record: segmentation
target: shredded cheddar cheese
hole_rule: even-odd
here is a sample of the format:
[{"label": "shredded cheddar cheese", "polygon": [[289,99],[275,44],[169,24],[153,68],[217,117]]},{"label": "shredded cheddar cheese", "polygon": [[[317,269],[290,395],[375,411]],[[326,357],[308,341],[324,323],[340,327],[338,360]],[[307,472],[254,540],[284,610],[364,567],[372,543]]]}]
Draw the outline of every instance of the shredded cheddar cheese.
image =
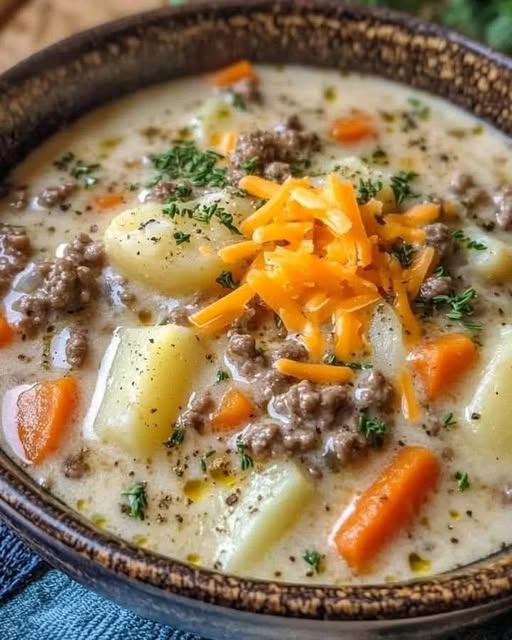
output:
[{"label": "shredded cheddar cheese", "polygon": [[[267,201],[241,223],[240,228],[246,240],[218,250],[218,254],[225,264],[238,264],[242,271],[242,286],[190,317],[192,322],[200,330],[209,333],[220,331],[244,312],[244,305],[257,294],[280,318],[288,331],[297,333],[309,352],[312,363],[300,363],[280,359],[275,366],[283,374],[323,382],[338,382],[350,380],[353,372],[345,367],[318,364],[326,352],[328,335],[332,334],[334,353],[339,360],[346,361],[368,350],[367,328],[373,307],[385,298],[391,300],[403,326],[406,344],[413,346],[421,337],[421,325],[411,305],[424,281],[434,269],[437,261],[436,250],[425,244],[425,232],[421,227],[438,219],[441,207],[427,202],[413,207],[404,213],[382,213],[382,202],[373,199],[363,205],[358,204],[353,185],[334,174],[329,175],[322,187],[313,186],[307,178],[290,178],[282,185],[251,175],[243,177],[238,185],[250,195]],[[419,409],[411,380],[405,372],[399,379],[404,414],[413,420],[419,415]],[[405,270],[393,254],[393,244],[397,241],[413,242],[419,246],[414,263]]]}]

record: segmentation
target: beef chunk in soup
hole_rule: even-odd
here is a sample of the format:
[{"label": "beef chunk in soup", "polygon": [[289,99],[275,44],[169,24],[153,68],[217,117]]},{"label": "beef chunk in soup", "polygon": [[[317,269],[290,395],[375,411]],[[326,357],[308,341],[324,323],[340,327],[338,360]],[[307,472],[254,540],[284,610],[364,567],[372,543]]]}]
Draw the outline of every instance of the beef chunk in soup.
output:
[{"label": "beef chunk in soup", "polygon": [[[249,133],[243,133],[238,137],[235,150],[230,156],[231,174],[233,183],[237,184],[240,178],[247,173],[262,175],[275,179],[279,178],[283,180],[290,175],[294,164],[303,164],[309,160],[313,152],[320,150],[320,140],[317,134],[305,132],[298,117],[293,116],[284,122],[279,124],[272,130],[259,130]],[[250,162],[250,172],[246,167]]]},{"label": "beef chunk in soup", "polygon": [[237,368],[240,374],[247,378],[252,378],[262,371],[265,367],[265,358],[257,349],[254,337],[249,334],[232,333],[228,340],[228,345],[226,354],[228,358]]},{"label": "beef chunk in soup", "polygon": [[436,296],[447,295],[451,292],[453,282],[451,276],[429,276],[423,283],[420,288],[419,297],[422,301],[429,301]]},{"label": "beef chunk in soup", "polygon": [[458,173],[453,176],[450,185],[450,189],[460,200],[463,204],[469,208],[472,208],[485,202],[488,198],[487,192],[476,184],[473,177],[470,174]]},{"label": "beef chunk in soup", "polygon": [[67,456],[64,460],[62,465],[63,473],[67,478],[76,479],[81,479],[91,470],[87,460],[90,451],[86,448],[81,448],[77,453]]},{"label": "beef chunk in soup", "polygon": [[50,315],[58,312],[72,313],[82,309],[89,304],[98,290],[97,279],[104,261],[104,252],[103,245],[93,241],[86,233],[82,233],[64,247],[63,257],[39,264],[38,269],[42,281],[40,287],[32,293],[22,297],[19,304],[19,310],[23,315],[20,325],[21,329],[29,333],[38,329]]},{"label": "beef chunk in soup", "polygon": [[493,197],[494,204],[496,205],[495,217],[498,225],[503,230],[508,231],[512,229],[512,187],[504,187],[496,192]]},{"label": "beef chunk in soup", "polygon": [[13,188],[10,192],[9,197],[9,204],[10,208],[18,210],[24,209],[27,205],[28,201],[28,190],[26,186],[18,186]]},{"label": "beef chunk in soup", "polygon": [[175,192],[176,188],[176,183],[170,181],[160,180],[150,191],[145,198],[145,202],[149,202],[154,201],[162,203],[168,202],[173,196]]},{"label": "beef chunk in soup", "polygon": [[202,432],[214,407],[214,402],[209,392],[195,394],[191,399],[187,408],[177,419],[176,426],[183,430],[191,429]]},{"label": "beef chunk in soup", "polygon": [[424,226],[424,230],[426,235],[426,243],[435,248],[440,259],[447,257],[450,253],[453,247],[452,233],[449,227],[443,223],[435,223]]},{"label": "beef chunk in soup", "polygon": [[14,276],[25,267],[31,254],[32,250],[30,240],[24,228],[5,225],[0,226],[0,291],[4,291],[10,284]]},{"label": "beef chunk in soup", "polygon": [[72,328],[65,345],[65,352],[66,358],[71,367],[75,369],[81,367],[86,358],[88,350],[88,330],[85,328]]},{"label": "beef chunk in soup", "polygon": [[322,452],[323,458],[328,467],[334,470],[349,463],[369,448],[369,444],[360,431],[356,420],[350,420],[348,424],[345,424],[334,433],[327,438]]},{"label": "beef chunk in soup", "polygon": [[393,388],[381,372],[372,369],[361,372],[358,378],[353,394],[354,404],[360,409],[364,409],[373,408],[381,410],[386,408],[390,401],[393,393]]},{"label": "beef chunk in soup", "polygon": [[37,202],[40,206],[50,208],[63,203],[77,190],[78,186],[76,183],[68,182],[69,183],[64,183],[57,186],[50,186],[44,189],[37,197]]}]

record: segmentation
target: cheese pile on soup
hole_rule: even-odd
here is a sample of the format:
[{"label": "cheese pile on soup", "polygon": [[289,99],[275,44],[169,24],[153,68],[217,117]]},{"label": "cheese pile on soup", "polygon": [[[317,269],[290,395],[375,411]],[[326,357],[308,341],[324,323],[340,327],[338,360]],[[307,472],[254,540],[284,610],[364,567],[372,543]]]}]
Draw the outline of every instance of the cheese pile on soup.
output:
[{"label": "cheese pile on soup", "polygon": [[496,131],[440,100],[376,78],[296,67],[257,67],[242,60],[207,77],[186,78],[142,91],[91,113],[38,148],[2,183],[0,243],[2,446],[43,486],[100,527],[134,543],[195,565],[258,578],[328,583],[393,581],[443,572],[493,553],[511,542],[512,500],[512,244],[511,144]]}]

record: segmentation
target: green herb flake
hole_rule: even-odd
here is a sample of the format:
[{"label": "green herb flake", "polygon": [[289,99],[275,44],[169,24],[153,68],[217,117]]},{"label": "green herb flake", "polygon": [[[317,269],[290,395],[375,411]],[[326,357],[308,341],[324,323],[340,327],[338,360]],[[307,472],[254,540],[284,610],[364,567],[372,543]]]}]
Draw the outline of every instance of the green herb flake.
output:
[{"label": "green herb flake", "polygon": [[410,267],[412,264],[415,253],[416,255],[416,250],[413,245],[405,242],[400,243],[395,245],[392,250],[392,254],[397,258],[402,266],[406,268]]},{"label": "green herb flake", "polygon": [[457,481],[458,487],[460,491],[463,491],[469,488],[470,486],[469,476],[467,472],[465,472],[457,471],[454,476],[455,480]]},{"label": "green herb flake", "polygon": [[226,380],[230,379],[230,373],[225,370],[219,369],[216,374],[216,381],[219,383]]},{"label": "green herb flake", "polygon": [[140,482],[135,482],[129,489],[121,491],[121,496],[128,496],[128,504],[122,504],[121,507],[122,511],[131,517],[141,520],[144,520],[145,516],[145,512],[148,506],[146,491],[146,483]]},{"label": "green herb flake", "polygon": [[413,115],[423,120],[428,120],[430,117],[430,108],[423,101],[416,97],[409,97],[408,102],[411,108]]},{"label": "green herb flake", "polygon": [[253,467],[254,467],[254,462],[251,456],[246,453],[246,445],[239,441],[237,441],[236,446],[236,452],[240,457],[240,466],[242,471],[245,471]]},{"label": "green herb flake", "polygon": [[245,160],[240,163],[241,168],[245,171],[246,174],[253,174],[255,171],[257,167],[259,162],[259,158],[256,156],[248,160]]},{"label": "green herb flake", "polygon": [[223,287],[229,289],[235,289],[239,283],[234,280],[233,276],[231,271],[222,271],[220,275],[216,278],[216,282]]},{"label": "green herb flake", "polygon": [[377,418],[370,418],[366,411],[361,411],[359,419],[359,428],[369,443],[375,448],[379,448],[383,446],[384,439],[387,434],[387,427],[384,421]]},{"label": "green herb flake", "polygon": [[457,424],[456,420],[453,417],[453,413],[451,412],[447,414],[446,414],[443,419],[443,427],[448,429],[452,427],[455,427]]},{"label": "green herb flake", "polygon": [[371,162],[375,165],[381,166],[385,166],[389,165],[389,158],[387,152],[380,147],[377,147],[372,153],[371,158]]},{"label": "green herb flake", "polygon": [[367,363],[361,363],[352,361],[348,361],[338,360],[334,353],[329,353],[324,356],[323,361],[326,364],[333,366],[344,366],[354,370],[365,370],[370,369],[374,366]]},{"label": "green herb flake", "polygon": [[175,424],[172,431],[171,435],[168,439],[164,444],[167,448],[174,448],[178,447],[182,445],[185,439],[185,431],[184,427],[178,424]]},{"label": "green herb flake", "polygon": [[207,186],[221,188],[225,187],[227,183],[227,169],[216,165],[223,156],[211,150],[203,151],[199,150],[192,141],[178,141],[175,145],[165,152],[151,157],[151,162],[158,173],[153,181],[153,186],[163,178],[171,180],[189,180],[195,186]]},{"label": "green herb flake", "polygon": [[461,243],[464,243],[468,249],[473,249],[479,251],[486,250],[487,246],[480,242],[474,240],[469,237],[465,233],[463,229],[458,229],[452,232],[452,237]]},{"label": "green herb flake", "polygon": [[433,276],[438,277],[442,277],[446,276],[446,270],[444,266],[440,265],[436,267],[436,268],[433,272]]},{"label": "green herb flake", "polygon": [[199,462],[201,470],[203,473],[207,473],[207,460],[211,457],[215,455],[216,451],[214,450],[209,450],[200,460]]},{"label": "green herb flake", "polygon": [[178,231],[173,234],[173,238],[175,239],[177,245],[181,245],[181,244],[190,242],[190,240],[191,234],[187,234],[183,232],[179,231]]},{"label": "green herb flake", "polygon": [[447,305],[449,309],[445,316],[452,320],[458,321],[467,328],[473,331],[477,331],[481,330],[481,324],[468,321],[468,317],[472,316],[474,312],[474,308],[472,303],[478,296],[476,290],[470,287],[464,290],[461,294],[457,295],[453,294],[436,296],[431,299],[435,309],[442,305]]},{"label": "green herb flake", "polygon": [[226,96],[231,105],[240,110],[246,110],[247,106],[241,95],[232,89],[228,89],[226,92]]},{"label": "green herb flake", "polygon": [[320,571],[321,559],[321,555],[318,551],[306,549],[302,557],[305,562],[310,566],[314,573],[318,574]]},{"label": "green herb flake", "polygon": [[382,182],[379,180],[372,181],[373,180],[369,178],[368,180],[360,179],[358,189],[358,204],[364,204],[376,196],[376,195],[382,188]]},{"label": "green herb flake", "polygon": [[419,195],[412,191],[410,184],[411,181],[418,177],[418,174],[414,172],[401,171],[391,177],[391,187],[393,191],[397,205],[401,205],[407,199],[416,197]]}]

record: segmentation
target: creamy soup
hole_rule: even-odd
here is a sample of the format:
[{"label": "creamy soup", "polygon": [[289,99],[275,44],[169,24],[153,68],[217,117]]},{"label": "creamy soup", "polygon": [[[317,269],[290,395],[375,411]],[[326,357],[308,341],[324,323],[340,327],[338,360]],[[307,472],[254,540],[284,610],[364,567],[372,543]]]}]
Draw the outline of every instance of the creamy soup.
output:
[{"label": "creamy soup", "polygon": [[0,241],[2,447],[40,483],[94,524],[135,544],[199,566],[260,578],[317,583],[388,582],[435,574],[484,557],[511,542],[512,502],[512,434],[508,414],[512,389],[512,190],[506,186],[512,169],[508,140],[485,124],[441,100],[377,78],[296,67],[256,67],[241,62],[208,78],[193,77],[150,88],[101,108],[48,140],[11,173],[4,187]]}]

